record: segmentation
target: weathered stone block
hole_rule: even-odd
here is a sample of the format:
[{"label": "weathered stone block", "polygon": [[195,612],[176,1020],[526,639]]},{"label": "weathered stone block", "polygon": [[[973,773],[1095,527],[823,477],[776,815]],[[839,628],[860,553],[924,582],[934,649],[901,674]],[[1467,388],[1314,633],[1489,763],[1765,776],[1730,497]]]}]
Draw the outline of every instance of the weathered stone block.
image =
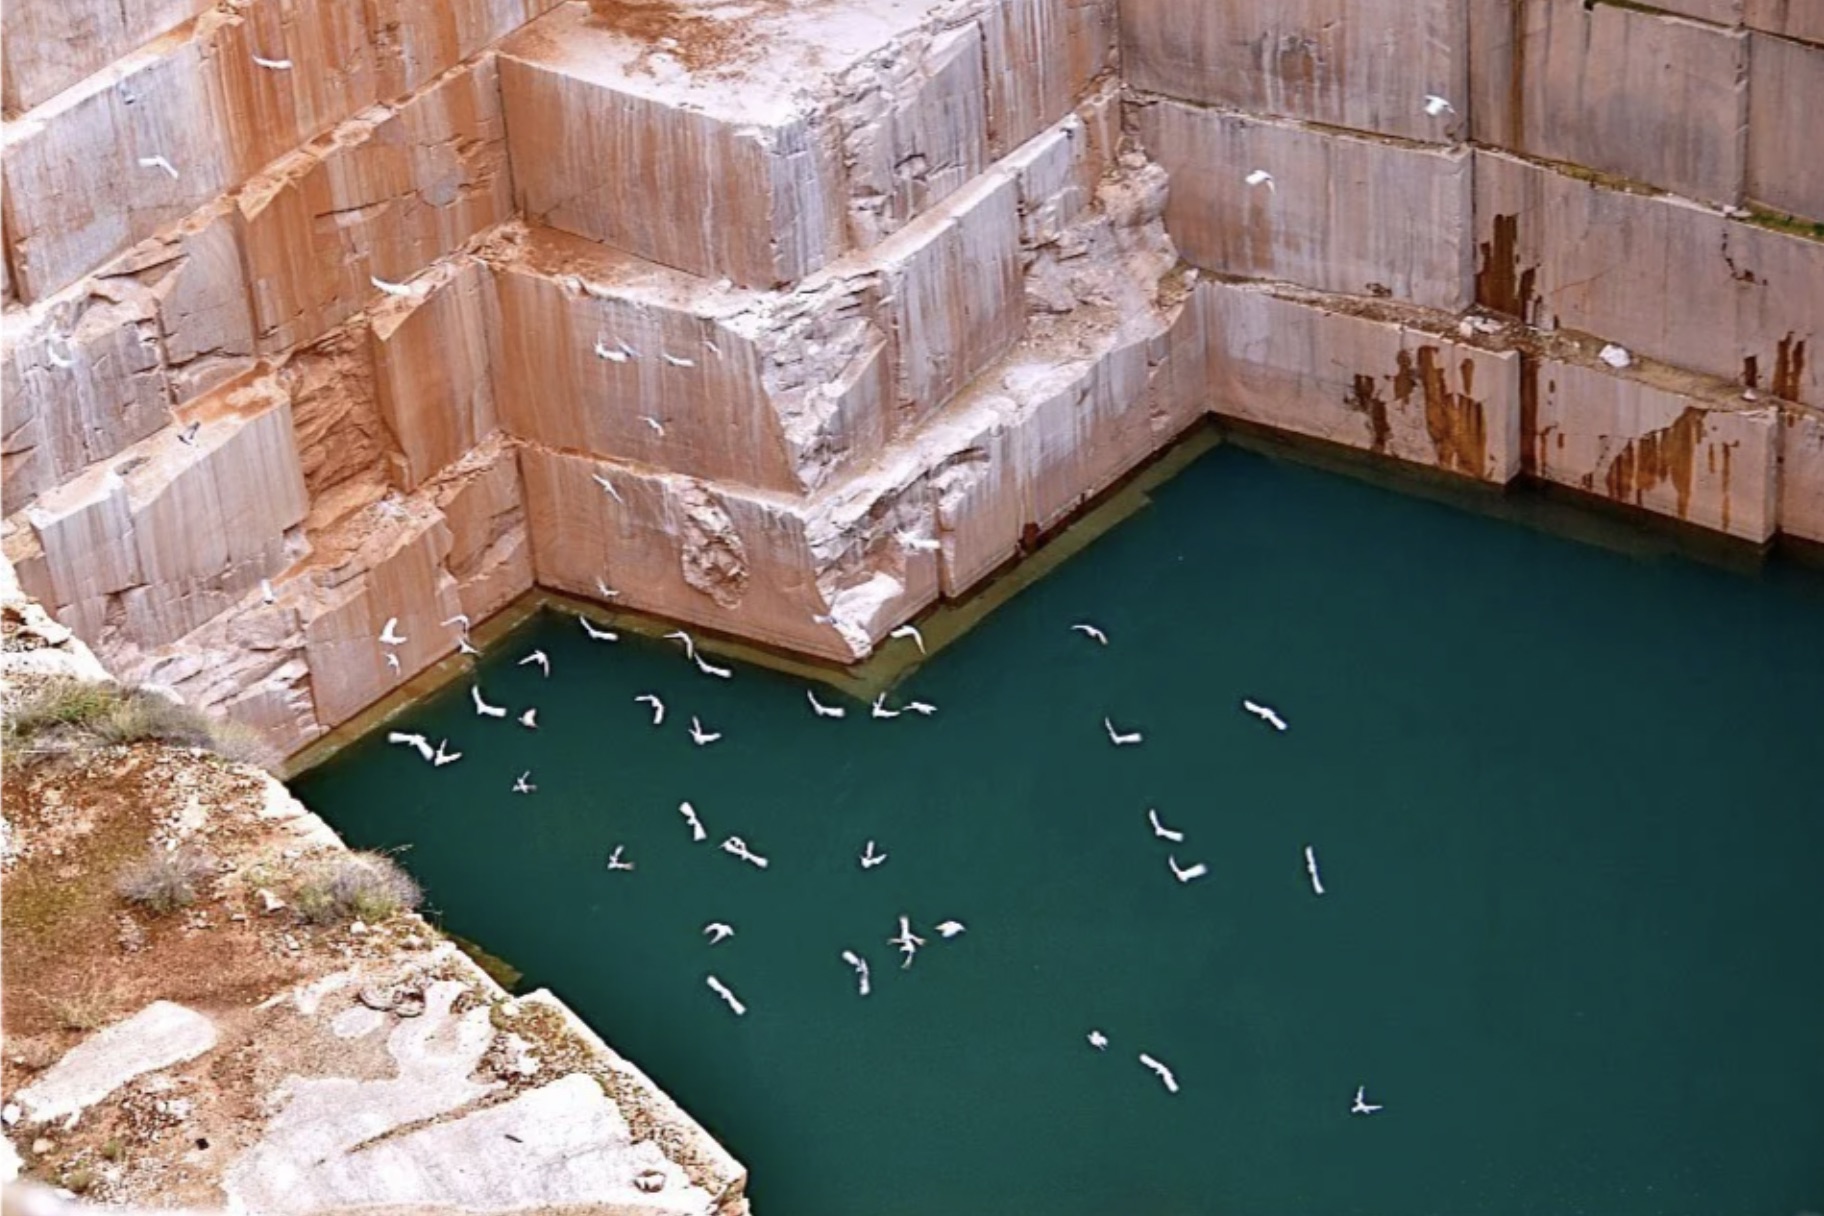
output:
[{"label": "weathered stone block", "polygon": [[1638,353],[1807,403],[1824,402],[1824,374],[1817,356],[1824,327],[1824,242],[1733,220],[1684,200],[1619,191],[1495,153],[1477,151],[1475,223],[1479,252],[1477,302],[1544,328],[1567,328],[1601,336]]},{"label": "weathered stone block", "polygon": [[476,448],[435,487],[431,496],[444,515],[452,543],[444,564],[456,581],[463,612],[476,622],[484,619],[533,587],[532,559],[516,451],[498,436]]},{"label": "weathered stone block", "polygon": [[1099,76],[1113,69],[1117,26],[1115,0],[981,0],[977,14],[984,36],[987,71],[990,148],[995,157],[1003,156],[1065,116]]},{"label": "weathered stone block", "polygon": [[[1466,134],[1469,109],[1468,16],[1460,0],[1121,0],[1122,73],[1133,87],[1189,101],[1432,142],[1450,142]],[[1425,113],[1427,95],[1444,97],[1454,108],[1435,116]]]},{"label": "weathered stone block", "polygon": [[114,0],[11,0],[0,14],[0,77],[4,82],[3,104],[9,115],[26,111],[168,31],[174,30],[210,7],[209,0],[145,0],[127,5]]},{"label": "weathered stone block", "polygon": [[1767,541],[1777,528],[1779,491],[1779,406],[1750,405],[1722,386],[1677,388],[1633,374],[1546,357],[1530,373],[1536,380],[1527,467],[1534,476],[1755,542]]},{"label": "weathered stone block", "polygon": [[1824,223],[1824,153],[1820,153],[1820,136],[1812,125],[1824,111],[1824,46],[1813,46],[1756,33],[1751,40],[1751,56],[1747,194],[1754,203]]},{"label": "weathered stone block", "polygon": [[1811,0],[1745,0],[1745,19],[1751,28],[1769,33],[1816,43],[1824,43],[1824,7]]},{"label": "weathered stone block", "polygon": [[236,146],[243,173],[250,174],[380,100],[375,43],[362,5],[323,0],[245,0],[236,7],[239,19],[224,25],[211,68],[219,73],[224,96],[229,99],[228,125],[217,137]]},{"label": "weathered stone block", "polygon": [[1824,410],[1784,403],[1781,407],[1779,528],[1784,534],[1824,544]]},{"label": "weathered stone block", "polygon": [[[1166,225],[1188,261],[1218,273],[1276,279],[1340,293],[1386,295],[1444,311],[1460,311],[1471,299],[1471,245],[1467,237],[1472,195],[1469,151],[1425,149],[1351,137],[1163,100],[1138,106],[1139,130],[1150,153],[1171,175]],[[1257,169],[1271,174],[1271,180],[1250,186],[1246,178]]]},{"label": "weathered stone block", "polygon": [[365,8],[375,52],[379,99],[388,101],[414,91],[444,72],[552,7],[561,0],[367,0]]},{"label": "weathered stone block", "polygon": [[1209,375],[1215,413],[1502,485],[1520,472],[1522,450],[1519,354],[1480,349],[1395,320],[1351,314],[1318,297],[1289,298],[1258,288],[1212,283],[1199,287],[1207,296]]},{"label": "weathered stone block", "polygon": [[394,482],[409,492],[464,455],[498,426],[489,355],[498,330],[498,311],[494,304],[492,275],[484,264],[464,258],[427,276],[428,291],[423,297],[389,298],[372,310],[369,333],[372,344],[378,408],[396,442],[402,461]]}]

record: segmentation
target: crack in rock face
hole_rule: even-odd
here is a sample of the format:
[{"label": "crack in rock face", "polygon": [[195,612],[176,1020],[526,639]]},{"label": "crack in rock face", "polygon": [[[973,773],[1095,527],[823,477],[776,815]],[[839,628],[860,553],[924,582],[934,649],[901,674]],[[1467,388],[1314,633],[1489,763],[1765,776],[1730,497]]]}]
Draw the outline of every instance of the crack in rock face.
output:
[{"label": "crack in rock face", "polygon": [[686,584],[708,596],[724,609],[738,607],[745,595],[749,578],[749,567],[745,547],[729,515],[701,482],[686,481],[675,498],[682,511],[680,562],[682,576]]}]

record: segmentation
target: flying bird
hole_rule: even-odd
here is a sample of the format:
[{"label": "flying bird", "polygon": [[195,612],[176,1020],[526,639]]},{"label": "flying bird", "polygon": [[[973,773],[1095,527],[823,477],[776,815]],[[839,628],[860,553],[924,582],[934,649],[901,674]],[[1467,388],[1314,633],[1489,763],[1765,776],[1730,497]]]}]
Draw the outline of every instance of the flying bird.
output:
[{"label": "flying bird", "polygon": [[624,500],[611,481],[607,477],[597,473],[591,473],[592,478],[612,497],[617,501],[624,504]]},{"label": "flying bird", "polygon": [[937,707],[933,704],[917,700],[905,703],[904,710],[916,713],[922,716],[931,716],[937,712]]},{"label": "flying bird", "polygon": [[1147,813],[1149,822],[1155,837],[1177,843],[1184,842],[1184,832],[1168,828],[1162,824],[1157,815],[1156,809],[1149,809]]},{"label": "flying bird", "polygon": [[397,633],[398,617],[389,617],[385,623],[378,639],[381,644],[389,646],[397,646],[405,644],[408,639]]},{"label": "flying bird", "polygon": [[728,853],[752,864],[758,868],[765,869],[769,864],[768,859],[753,853],[742,838],[738,836],[730,836],[721,843],[720,847],[723,851]]},{"label": "flying bird", "polygon": [[1365,1096],[1365,1086],[1358,1086],[1351,1108],[1350,1114],[1369,1115],[1383,1110],[1383,1104],[1375,1104],[1367,1102]]},{"label": "flying bird", "polygon": [[636,865],[630,861],[623,860],[625,845],[617,845],[608,857],[606,868],[611,871],[633,871]]},{"label": "flying bird", "polygon": [[60,343],[68,350],[68,339],[54,334],[46,338],[45,346],[46,356],[55,367],[66,369],[73,367],[76,361],[69,355],[61,354],[57,348]]},{"label": "flying bird", "polygon": [[862,869],[866,870],[874,868],[888,860],[888,854],[876,852],[876,844],[875,840],[869,840],[858,860]]},{"label": "flying bird", "polygon": [[518,720],[521,725],[529,729],[537,729],[537,724],[536,720],[537,710],[535,706],[527,709],[524,713],[519,716]]},{"label": "flying bird", "polygon": [[399,297],[416,297],[420,292],[413,286],[387,281],[370,274],[370,283],[377,289],[390,296]]},{"label": "flying bird", "polygon": [[707,834],[693,805],[688,800],[680,803],[678,810],[685,820],[691,831],[693,842],[702,842],[707,839]]},{"label": "flying bird", "polygon": [[149,168],[158,168],[166,173],[174,180],[178,179],[180,174],[163,154],[154,156],[137,158],[139,166]]},{"label": "flying bird", "polygon": [[904,956],[901,969],[908,969],[912,964],[918,949],[925,944],[925,939],[913,934],[908,917],[902,914],[899,918],[900,931],[898,935],[887,939],[889,944],[900,950]]},{"label": "flying bird", "polygon": [[597,589],[600,596],[606,599],[610,599],[617,598],[620,594],[617,590],[611,589],[601,577],[597,576],[596,581]]},{"label": "flying bird", "polygon": [[446,752],[447,738],[439,742],[432,757],[432,762],[435,767],[439,767],[456,762],[462,758],[463,752]]},{"label": "flying bird", "polygon": [[1087,623],[1079,623],[1071,626],[1072,630],[1083,634],[1092,640],[1105,646],[1109,643],[1106,633],[1095,625]]},{"label": "flying bird", "polygon": [[718,944],[735,935],[735,929],[726,923],[718,922],[712,922],[705,925],[702,932],[711,939],[709,944],[713,945]]},{"label": "flying bird", "polygon": [[1321,896],[1326,893],[1322,883],[1313,846],[1306,845],[1304,851],[1305,867],[1307,871],[1313,891],[1317,895]]},{"label": "flying bird", "polygon": [[548,679],[550,672],[550,662],[548,656],[541,650],[535,650],[515,664],[520,666],[535,664],[541,668],[544,676]]},{"label": "flying bird", "polygon": [[1249,173],[1244,180],[1247,185],[1252,186],[1266,185],[1270,191],[1277,191],[1272,175],[1264,170],[1258,169]]},{"label": "flying bird", "polygon": [[865,997],[870,994],[870,969],[867,962],[851,950],[844,949],[841,953],[842,959],[852,967],[858,978],[858,991],[860,996]]},{"label": "flying bird", "polygon": [[846,714],[846,708],[839,706],[828,706],[821,703],[811,690],[806,690],[806,695],[816,717],[821,718],[843,718]]},{"label": "flying bird", "polygon": [[1170,1068],[1160,1061],[1142,1051],[1138,1058],[1143,1065],[1158,1076],[1167,1091],[1176,1094],[1179,1090],[1179,1086]]},{"label": "flying bird", "polygon": [[1245,699],[1240,703],[1243,710],[1282,732],[1288,729],[1288,725],[1273,708]]},{"label": "flying bird", "polygon": [[677,630],[662,636],[667,640],[676,639],[683,643],[686,655],[688,660],[694,661],[696,657],[696,650],[694,641],[688,633],[682,630]]},{"label": "flying bird", "polygon": [[503,718],[507,716],[508,710],[503,706],[497,706],[487,703],[482,696],[478,685],[471,685],[471,692],[472,700],[477,716],[496,718]]},{"label": "flying bird", "polygon": [[640,419],[648,425],[659,437],[663,437],[665,433],[665,428],[660,421],[650,416],[645,415],[641,415]]},{"label": "flying bird", "polygon": [[895,638],[909,638],[914,641],[921,654],[928,654],[921,632],[914,626],[910,624],[905,624],[891,631],[888,637]]},{"label": "flying bird", "polygon": [[662,701],[658,696],[651,694],[641,694],[632,699],[637,703],[647,704],[652,710],[653,715],[651,724],[655,727],[661,726],[665,716],[665,707]]},{"label": "flying bird", "polygon": [[924,537],[910,531],[900,531],[895,533],[895,539],[905,548],[916,551],[938,551],[942,549],[941,542],[933,538]]},{"label": "flying bird", "polygon": [[877,694],[877,696],[871,706],[870,717],[877,719],[889,719],[901,716],[902,710],[889,710],[885,708],[886,693]]},{"label": "flying bird", "polygon": [[387,664],[395,676],[402,676],[402,670],[399,658],[396,653],[389,651],[384,656]]},{"label": "flying bird", "polygon": [[262,602],[268,605],[275,603],[277,597],[275,592],[269,579],[262,578],[261,583],[261,592]]},{"label": "flying bird", "polygon": [[433,761],[435,753],[427,738],[421,734],[392,731],[387,734],[387,743],[409,745],[419,752],[423,759],[428,762]]},{"label": "flying bird", "polygon": [[1200,862],[1187,867],[1180,867],[1174,857],[1168,856],[1168,865],[1175,878],[1181,883],[1186,883],[1205,876],[1208,872],[1207,864]]},{"label": "flying bird", "polygon": [[481,656],[481,651],[475,647],[466,635],[460,635],[458,641],[459,654],[473,656]]},{"label": "flying bird", "polygon": [[711,975],[706,977],[707,984],[729,1007],[738,1017],[745,1014],[746,1008],[730,989],[716,977]]},{"label": "flying bird", "polygon": [[283,71],[291,69],[293,65],[291,59],[272,59],[264,58],[256,54],[249,56],[256,65],[269,70]]},{"label": "flying bird", "polygon": [[942,938],[949,939],[953,938],[966,931],[966,926],[961,922],[954,920],[947,920],[938,924],[936,928]]},{"label": "flying bird", "polygon": [[471,629],[471,619],[465,614],[460,613],[441,622],[441,626],[446,628],[452,625],[459,626],[459,632],[466,634]]},{"label": "flying bird", "polygon": [[184,445],[194,447],[201,425],[201,421],[193,421],[175,434],[178,441]]},{"label": "flying bird", "polygon": [[1138,731],[1124,733],[1117,730],[1109,718],[1104,717],[1105,729],[1113,745],[1118,746],[1134,745],[1139,744],[1143,741],[1143,734]]},{"label": "flying bird", "polygon": [[594,353],[599,357],[617,363],[625,363],[630,356],[623,350],[610,348],[599,338],[594,345]]},{"label": "flying bird", "polygon": [[671,366],[683,368],[691,368],[696,366],[694,361],[690,359],[673,355],[662,351],[662,358]]},{"label": "flying bird", "polygon": [[530,779],[532,775],[531,771],[527,770],[516,779],[513,786],[513,792],[517,793],[528,794],[536,791],[536,785],[531,783]]},{"label": "flying bird", "polygon": [[720,667],[710,664],[702,655],[697,655],[694,662],[702,674],[724,679],[732,678],[732,669]]},{"label": "flying bird", "polygon": [[707,732],[702,726],[699,719],[693,714],[691,721],[689,733],[692,740],[697,746],[705,746],[713,743],[722,738],[722,732]]},{"label": "flying bird", "polygon": [[1101,1031],[1092,1029],[1086,1036],[1088,1043],[1098,1051],[1105,1051],[1109,1042],[1108,1038]]},{"label": "flying bird", "polygon": [[1437,95],[1426,95],[1424,99],[1424,111],[1428,116],[1435,117],[1448,112],[1455,113],[1454,107],[1448,99]]},{"label": "flying bird", "polygon": [[588,618],[579,614],[578,619],[586,635],[593,640],[612,642],[618,642],[618,634],[612,631],[595,627]]}]

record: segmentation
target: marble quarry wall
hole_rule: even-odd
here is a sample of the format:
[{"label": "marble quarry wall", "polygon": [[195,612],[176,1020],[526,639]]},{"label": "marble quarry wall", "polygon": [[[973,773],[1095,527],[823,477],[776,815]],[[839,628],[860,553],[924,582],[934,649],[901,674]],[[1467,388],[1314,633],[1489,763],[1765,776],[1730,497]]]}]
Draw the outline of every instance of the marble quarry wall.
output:
[{"label": "marble quarry wall", "polygon": [[[688,0],[12,0],[2,16],[5,319],[0,364],[5,549],[25,587],[119,671],[259,726],[284,750],[298,749],[456,649],[458,613],[478,620],[536,585],[598,599],[842,663],[858,659],[899,622],[970,589],[1209,412],[1491,484],[1534,478],[1745,539],[1824,539],[1824,165],[1805,126],[1824,106],[1824,5],[1788,0],[754,0],[734,5]],[[408,639],[391,671],[375,638],[394,615]]]}]

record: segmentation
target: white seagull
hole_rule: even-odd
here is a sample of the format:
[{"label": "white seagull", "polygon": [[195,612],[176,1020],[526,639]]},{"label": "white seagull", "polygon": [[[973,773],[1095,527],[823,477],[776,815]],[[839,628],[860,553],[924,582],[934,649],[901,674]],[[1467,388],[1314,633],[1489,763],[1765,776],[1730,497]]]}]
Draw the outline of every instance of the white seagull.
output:
[{"label": "white seagull", "polygon": [[1454,107],[1448,99],[1438,95],[1426,95],[1424,99],[1424,111],[1428,116],[1435,117],[1448,112],[1455,113]]},{"label": "white seagull", "polygon": [[446,628],[452,625],[458,626],[461,633],[466,634],[471,628],[470,618],[465,614],[460,613],[441,622],[441,626]]},{"label": "white seagull", "polygon": [[471,685],[471,695],[475,710],[478,716],[497,718],[503,718],[507,716],[508,710],[503,706],[491,705],[484,700],[477,685]]},{"label": "white seagull", "polygon": [[433,761],[435,753],[427,738],[421,734],[392,731],[387,734],[387,743],[392,744],[402,744],[411,746],[418,751],[424,760],[428,762]]},{"label": "white seagull", "polygon": [[851,950],[844,949],[841,953],[841,958],[853,968],[858,978],[858,987],[859,995],[865,997],[870,994],[870,970],[867,962]]},{"label": "white seagull", "polygon": [[729,1007],[738,1016],[745,1015],[746,1007],[725,984],[713,975],[706,976],[706,983]]},{"label": "white seagull", "polygon": [[292,69],[293,64],[290,59],[268,59],[253,53],[250,58],[256,65],[269,70],[283,71]]},{"label": "white seagull", "polygon": [[618,634],[612,631],[595,627],[588,618],[579,614],[578,620],[587,636],[593,640],[612,642],[618,642]]},{"label": "white seagull", "polygon": [[672,355],[667,352],[662,351],[662,358],[671,366],[683,368],[690,368],[695,367],[695,362],[687,358]]},{"label": "white seagull", "polygon": [[1113,745],[1120,746],[1141,744],[1143,738],[1142,732],[1137,731],[1124,733],[1117,730],[1109,718],[1105,717],[1104,722],[1106,731]]},{"label": "white seagull", "polygon": [[625,503],[623,499],[611,481],[607,477],[597,473],[591,473],[592,478],[612,497],[618,502]]},{"label": "white seagull", "polygon": [[1071,625],[1072,630],[1083,634],[1090,639],[1104,646],[1108,645],[1108,638],[1104,631],[1092,624],[1085,623]]},{"label": "white seagull", "polygon": [[1205,876],[1208,872],[1207,864],[1200,862],[1187,867],[1180,867],[1174,857],[1168,856],[1168,865],[1175,878],[1181,883],[1186,883]]},{"label": "white seagull", "polygon": [[594,353],[599,357],[617,363],[625,363],[629,357],[625,351],[607,347],[603,341],[599,339],[594,343]]},{"label": "white seagull", "polygon": [[929,703],[917,700],[905,703],[904,710],[916,713],[922,716],[931,716],[937,712],[937,707]]},{"label": "white seagull", "polygon": [[858,859],[862,869],[866,870],[874,868],[888,860],[888,854],[876,852],[876,844],[875,840],[869,840]]},{"label": "white seagull", "polygon": [[877,695],[871,707],[870,716],[877,719],[889,719],[901,716],[902,710],[889,710],[885,708],[886,695],[884,692]]},{"label": "white seagull", "polygon": [[900,950],[904,956],[901,969],[908,969],[912,964],[917,950],[925,944],[926,940],[913,934],[908,917],[902,914],[899,918],[900,931],[898,935],[887,939],[889,944]]},{"label": "white seagull", "polygon": [[518,720],[521,725],[529,729],[537,729],[537,723],[536,719],[537,711],[536,706],[528,709],[519,716]]},{"label": "white seagull", "polygon": [[642,415],[639,419],[646,423],[659,437],[663,437],[665,433],[665,428],[660,421],[650,416]]},{"label": "white seagull", "polygon": [[387,651],[384,657],[387,664],[395,676],[402,676],[402,671],[400,661],[397,654],[391,651]]},{"label": "white seagull", "polygon": [[738,836],[730,836],[721,843],[720,847],[723,851],[728,853],[752,864],[758,868],[765,869],[769,864],[768,859],[753,853],[742,838]]},{"label": "white seagull", "polygon": [[1248,174],[1244,179],[1245,183],[1250,186],[1266,185],[1269,189],[1276,192],[1276,186],[1270,173],[1261,169],[1256,169]]},{"label": "white seagull", "polygon": [[710,922],[704,926],[702,932],[711,939],[709,944],[713,945],[718,944],[735,935],[735,929],[726,923],[718,922]]},{"label": "white seagull", "polygon": [[75,366],[75,360],[71,356],[59,353],[58,344],[61,343],[67,350],[69,346],[68,339],[54,334],[46,338],[45,347],[46,355],[51,363],[56,367],[66,369]]},{"label": "white seagull", "polygon": [[1383,1104],[1375,1104],[1367,1102],[1365,1098],[1365,1086],[1358,1086],[1351,1108],[1350,1114],[1369,1115],[1383,1110]]},{"label": "white seagull", "polygon": [[732,669],[712,665],[701,655],[697,655],[694,660],[697,667],[703,674],[723,679],[732,679]]},{"label": "white seagull", "polygon": [[693,805],[688,800],[680,803],[678,810],[685,820],[691,831],[693,842],[702,842],[707,839],[707,834]]},{"label": "white seagull", "polygon": [[1098,1030],[1093,1029],[1085,1036],[1089,1044],[1098,1051],[1106,1051],[1109,1041],[1105,1034]]},{"label": "white seagull", "polygon": [[722,732],[711,732],[704,730],[698,717],[692,715],[689,733],[693,743],[699,746],[705,746],[713,743],[722,738]]},{"label": "white seagull", "polygon": [[665,707],[662,701],[658,696],[651,694],[641,694],[632,699],[636,702],[648,705],[652,711],[652,726],[657,727],[662,725],[665,715]]},{"label": "white seagull", "polygon": [[1274,709],[1247,699],[1243,699],[1241,706],[1245,711],[1272,726],[1278,731],[1282,732],[1288,729],[1288,725]]},{"label": "white seagull", "polygon": [[1184,842],[1184,832],[1164,826],[1158,817],[1156,810],[1149,808],[1147,813],[1148,819],[1155,837],[1177,843]]},{"label": "white seagull", "polygon": [[611,589],[599,575],[596,579],[596,584],[598,592],[604,599],[610,599],[617,598],[620,594],[617,590]]},{"label": "white seagull", "polygon": [[1307,845],[1304,849],[1305,865],[1313,891],[1317,895],[1322,896],[1325,892],[1319,872],[1317,860],[1312,846]]},{"label": "white seagull", "polygon": [[446,752],[445,747],[447,743],[447,738],[439,742],[432,757],[432,762],[435,767],[440,767],[457,761],[462,758],[463,752]]},{"label": "white seagull", "polygon": [[147,168],[157,168],[162,170],[175,180],[181,176],[164,155],[154,155],[156,156],[138,158],[139,166]]},{"label": "white seagull", "polygon": [[889,638],[909,638],[914,641],[921,654],[928,653],[921,633],[914,625],[906,624],[890,631]]},{"label": "white seagull", "polygon": [[528,794],[536,791],[537,787],[530,780],[532,774],[529,769],[516,778],[512,791],[516,793]]},{"label": "white seagull", "polygon": [[828,706],[821,703],[811,690],[806,690],[806,695],[815,715],[819,718],[843,718],[846,714],[846,708],[839,706]]},{"label": "white seagull", "polygon": [[548,656],[541,650],[535,650],[517,663],[521,666],[532,664],[538,665],[547,679],[550,673],[550,662]]},{"label": "white seagull", "polygon": [[1143,1065],[1158,1076],[1167,1091],[1176,1094],[1179,1090],[1179,1086],[1170,1068],[1163,1063],[1143,1051],[1138,1058]]},{"label": "white seagull", "polygon": [[481,656],[481,651],[475,647],[466,635],[459,636],[458,645],[459,654],[473,656]]},{"label": "white seagull", "polygon": [[936,925],[936,929],[942,938],[951,939],[965,932],[967,927],[961,922],[954,920],[947,920]]},{"label": "white seagull", "polygon": [[178,441],[187,446],[194,447],[201,425],[201,421],[192,421],[175,435]]},{"label": "white seagull", "polygon": [[262,602],[268,605],[275,603],[277,598],[276,594],[269,579],[261,579],[261,592]]},{"label": "white seagull", "polygon": [[617,845],[608,857],[606,867],[609,871],[631,871],[635,869],[635,863],[623,860],[624,845]]},{"label": "white seagull", "polygon": [[399,297],[416,297],[419,293],[415,287],[408,285],[386,281],[370,274],[370,283],[377,289],[390,296]]},{"label": "white seagull", "polygon": [[686,655],[688,660],[694,661],[696,657],[696,650],[694,641],[686,631],[677,630],[662,636],[667,640],[677,639],[683,643]]},{"label": "white seagull", "polygon": [[397,646],[405,644],[408,640],[406,637],[397,633],[398,617],[389,617],[377,639],[381,644],[389,646]]},{"label": "white seagull", "polygon": [[895,533],[895,539],[904,547],[911,550],[931,552],[942,550],[941,542],[933,538],[923,537],[911,531],[901,531]]}]

